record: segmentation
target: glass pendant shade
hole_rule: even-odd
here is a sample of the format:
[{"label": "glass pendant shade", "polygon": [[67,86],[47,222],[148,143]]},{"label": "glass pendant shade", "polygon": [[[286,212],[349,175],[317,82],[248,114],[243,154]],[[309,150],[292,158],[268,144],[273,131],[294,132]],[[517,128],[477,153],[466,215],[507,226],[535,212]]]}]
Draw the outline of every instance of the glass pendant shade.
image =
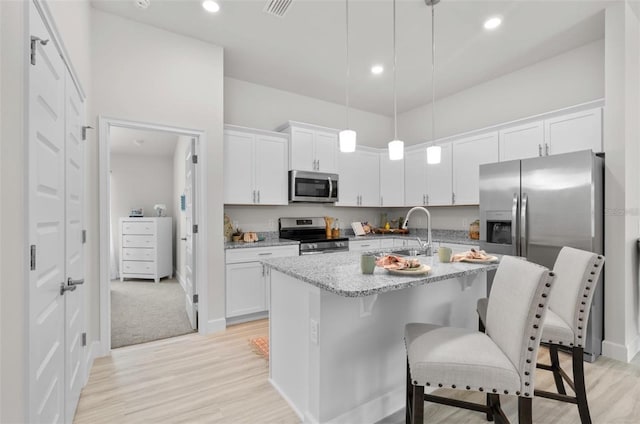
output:
[{"label": "glass pendant shade", "polygon": [[340,152],[347,153],[355,152],[356,148],[356,141],[357,135],[354,130],[343,130],[339,132],[339,146]]},{"label": "glass pendant shade", "polygon": [[439,164],[441,161],[441,146],[431,146],[426,149],[427,157],[427,164]]},{"label": "glass pendant shade", "polygon": [[402,160],[404,155],[404,142],[400,140],[394,140],[388,143],[388,152],[390,160]]}]

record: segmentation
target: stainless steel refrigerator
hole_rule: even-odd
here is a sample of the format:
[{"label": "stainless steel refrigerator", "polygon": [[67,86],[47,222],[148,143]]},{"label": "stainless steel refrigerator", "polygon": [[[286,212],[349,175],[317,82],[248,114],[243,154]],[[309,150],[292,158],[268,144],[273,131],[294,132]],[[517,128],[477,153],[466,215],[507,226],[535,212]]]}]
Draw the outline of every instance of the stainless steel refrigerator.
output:
[{"label": "stainless steel refrigerator", "polygon": [[[488,252],[527,257],[529,261],[540,264],[552,269],[560,248],[568,246],[603,254],[603,158],[594,154],[591,150],[578,152],[482,165],[480,167],[480,247]],[[585,346],[585,359],[591,361],[601,354],[601,345],[603,338],[603,291],[604,281],[600,281],[593,300],[588,330],[588,339]]]}]

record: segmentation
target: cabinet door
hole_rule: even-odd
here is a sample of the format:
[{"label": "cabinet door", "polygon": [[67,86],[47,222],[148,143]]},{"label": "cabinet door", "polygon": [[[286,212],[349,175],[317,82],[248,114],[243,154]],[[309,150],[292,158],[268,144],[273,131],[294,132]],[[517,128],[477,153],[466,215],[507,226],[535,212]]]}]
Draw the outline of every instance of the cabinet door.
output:
[{"label": "cabinet door", "polygon": [[451,143],[444,143],[439,145],[441,146],[441,162],[438,164],[427,164],[427,205],[434,206],[447,205],[451,205],[452,201],[452,148]]},{"label": "cabinet door", "polygon": [[265,311],[266,309],[266,290],[265,277],[263,274],[263,265],[259,262],[251,262],[247,263],[230,264],[226,265],[226,316],[227,318]]},{"label": "cabinet door", "polygon": [[529,158],[541,156],[544,152],[544,126],[542,121],[535,122],[505,129],[499,132],[499,160],[504,161]]},{"label": "cabinet door", "polygon": [[404,160],[397,160],[393,161],[389,159],[387,151],[380,154],[380,206],[404,206]]},{"label": "cabinet door", "polygon": [[224,136],[224,203],[229,204],[253,204],[254,176],[254,135],[235,131],[225,131]]},{"label": "cabinet door", "polygon": [[498,152],[498,132],[493,132],[484,135],[471,137],[453,141],[453,148],[452,159],[453,167],[453,182],[454,204],[479,204],[479,165],[489,163],[498,162],[499,157]]},{"label": "cabinet door", "polygon": [[405,169],[404,176],[405,202],[405,206],[414,206],[426,204],[427,182],[427,165],[426,148],[407,150],[405,155],[404,164]]},{"label": "cabinet door", "polygon": [[338,191],[339,200],[336,204],[336,206],[358,206],[359,195],[358,188],[361,181],[359,173],[360,172],[358,163],[359,153],[361,153],[357,151],[353,153],[339,153],[338,155],[339,193]]},{"label": "cabinet door", "polygon": [[288,205],[288,197],[287,152],[288,149],[287,140],[284,138],[261,135],[257,135],[255,143],[255,188],[257,191],[257,203],[269,205]]},{"label": "cabinet door", "polygon": [[558,154],[583,150],[590,149],[595,152],[602,152],[602,109],[598,108],[545,120],[545,142],[549,144],[549,154]]},{"label": "cabinet door", "polygon": [[357,183],[357,188],[361,198],[361,206],[379,206],[380,202],[380,175],[379,154],[377,153],[365,151],[359,151],[357,161],[358,165],[357,172],[358,176]]},{"label": "cabinet door", "polygon": [[315,154],[314,154],[318,168],[317,171],[329,173],[338,173],[338,135],[335,133],[316,131],[315,134]]},{"label": "cabinet door", "polygon": [[294,170],[315,171],[314,142],[314,131],[301,128],[292,128],[291,132],[290,149],[290,169]]}]

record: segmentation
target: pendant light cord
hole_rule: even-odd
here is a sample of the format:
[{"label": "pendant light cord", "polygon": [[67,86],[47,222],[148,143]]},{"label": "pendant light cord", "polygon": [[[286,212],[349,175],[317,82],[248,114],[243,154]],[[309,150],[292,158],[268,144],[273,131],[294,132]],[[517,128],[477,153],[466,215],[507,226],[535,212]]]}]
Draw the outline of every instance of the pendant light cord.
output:
[{"label": "pendant light cord", "polygon": [[435,48],[436,50],[435,43],[435,3],[432,3],[431,6],[432,29],[431,27],[432,37],[432,71],[432,111],[432,142],[435,142]]},{"label": "pendant light cord", "polygon": [[396,41],[396,0],[393,0],[393,85],[394,119],[394,140],[398,140],[397,129],[397,103],[396,82],[397,64]]},{"label": "pendant light cord", "polygon": [[345,92],[346,102],[345,100],[346,108],[346,129],[350,129],[349,122],[349,92],[350,72],[349,39],[349,0],[346,0],[346,54],[346,81]]}]

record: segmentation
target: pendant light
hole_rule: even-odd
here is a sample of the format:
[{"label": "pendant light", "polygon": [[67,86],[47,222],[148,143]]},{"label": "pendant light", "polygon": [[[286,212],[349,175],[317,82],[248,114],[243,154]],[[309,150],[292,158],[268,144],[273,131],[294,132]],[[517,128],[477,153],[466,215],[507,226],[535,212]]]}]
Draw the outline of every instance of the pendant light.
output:
[{"label": "pendant light", "polygon": [[[435,141],[435,5],[439,3],[440,0],[425,0],[426,5],[431,7],[431,23],[432,35],[431,39],[432,67],[432,91],[431,132],[431,139],[433,144]],[[427,164],[439,164],[441,161],[441,146],[437,145],[433,145],[428,147],[426,151],[427,155]]]},{"label": "pendant light", "polygon": [[350,71],[349,48],[349,0],[346,0],[346,72],[345,95],[346,123],[346,129],[339,132],[339,146],[340,152],[349,153],[354,152],[356,148],[356,131],[349,129],[349,87]]},{"label": "pendant light", "polygon": [[396,34],[396,0],[393,0],[393,86],[394,120],[394,139],[388,143],[388,152],[390,160],[402,160],[404,155],[404,142],[398,139],[397,130],[397,100],[396,79],[397,69]]}]

